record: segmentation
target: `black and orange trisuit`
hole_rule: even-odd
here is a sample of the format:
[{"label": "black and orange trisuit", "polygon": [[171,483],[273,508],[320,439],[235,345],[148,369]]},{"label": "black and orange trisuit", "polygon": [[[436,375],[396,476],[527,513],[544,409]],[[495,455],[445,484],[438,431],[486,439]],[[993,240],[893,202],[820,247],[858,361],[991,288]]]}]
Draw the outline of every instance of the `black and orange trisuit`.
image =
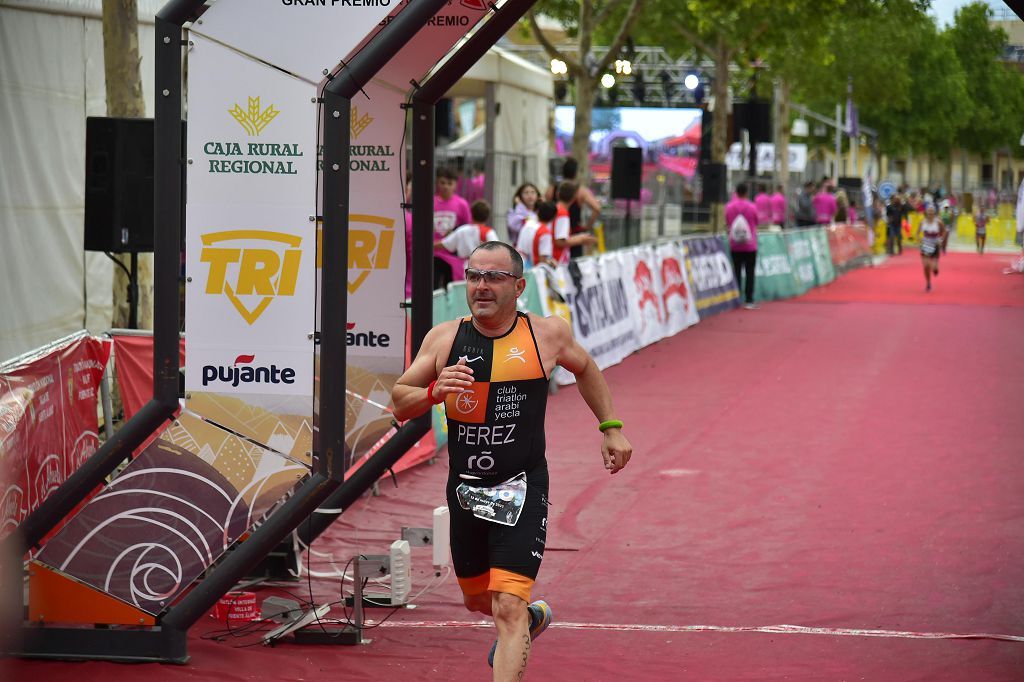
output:
[{"label": "black and orange trisuit", "polygon": [[[512,327],[499,337],[488,337],[479,332],[468,317],[461,321],[445,366],[456,364],[460,359],[473,370],[473,386],[459,394],[448,394],[445,403],[447,417],[450,470],[447,492],[451,523],[451,547],[454,570],[465,595],[484,594],[487,590],[515,594],[530,603],[530,593],[542,559],[546,538],[548,482],[544,426],[548,383],[531,324],[526,313],[518,313]],[[481,518],[459,504],[455,490],[462,484],[490,488],[524,473],[527,479],[525,500],[515,525],[503,525]]]}]

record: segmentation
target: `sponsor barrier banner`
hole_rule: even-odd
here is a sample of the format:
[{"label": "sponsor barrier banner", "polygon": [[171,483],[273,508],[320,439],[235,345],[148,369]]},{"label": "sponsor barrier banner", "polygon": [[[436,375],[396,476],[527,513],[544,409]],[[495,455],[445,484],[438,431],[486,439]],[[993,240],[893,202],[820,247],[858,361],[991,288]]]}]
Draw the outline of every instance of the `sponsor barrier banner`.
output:
[{"label": "sponsor barrier banner", "polygon": [[565,297],[570,311],[575,338],[592,356],[599,368],[603,369],[619,362],[639,347],[637,332],[630,306],[630,296],[627,290],[627,283],[631,277],[624,270],[622,260],[615,254],[608,254],[595,258],[577,261],[580,275],[578,281],[574,281],[567,266],[559,266],[565,281]]},{"label": "sponsor barrier banner", "polygon": [[626,278],[626,288],[633,327],[635,331],[637,347],[643,347],[661,339],[666,335],[665,326],[665,313],[662,298],[662,287],[658,269],[657,258],[653,246],[641,246],[619,251],[617,255]]},{"label": "sponsor barrier banner", "polygon": [[685,241],[687,274],[692,288],[698,312],[701,318],[719,313],[739,306],[739,295],[730,258],[721,240],[716,237],[702,237]]},{"label": "sponsor barrier banner", "polygon": [[829,241],[824,227],[807,230],[810,242],[815,271],[816,285],[820,286],[835,280],[836,274],[831,255]]},{"label": "sponsor barrier banner", "polygon": [[99,448],[97,410],[99,387],[110,352],[110,342],[84,334],[21,364],[5,367],[0,376],[0,537],[6,536],[54,490]]},{"label": "sponsor barrier banner", "polygon": [[662,305],[666,315],[664,327],[665,336],[673,335],[697,323],[699,319],[695,298],[686,275],[685,256],[685,247],[680,243],[666,243],[655,247],[657,262],[657,271],[660,276]]},{"label": "sponsor barrier banner", "polygon": [[835,270],[842,271],[871,263],[871,239],[867,227],[862,223],[852,225],[846,224],[833,225],[826,228],[832,262]]},{"label": "sponsor barrier banner", "polygon": [[755,300],[762,301],[794,297],[802,292],[795,274],[785,239],[782,233],[761,231],[758,235],[758,250],[755,271]]},{"label": "sponsor barrier banner", "polygon": [[187,408],[284,455],[310,461],[313,410],[316,234],[315,227],[317,122],[316,86],[197,35],[189,52],[188,204],[186,208],[186,326],[189,336],[185,378]]},{"label": "sponsor barrier banner", "polygon": [[813,254],[810,235],[808,230],[788,230],[783,233],[797,287],[797,294],[802,294],[816,285],[816,279]]}]

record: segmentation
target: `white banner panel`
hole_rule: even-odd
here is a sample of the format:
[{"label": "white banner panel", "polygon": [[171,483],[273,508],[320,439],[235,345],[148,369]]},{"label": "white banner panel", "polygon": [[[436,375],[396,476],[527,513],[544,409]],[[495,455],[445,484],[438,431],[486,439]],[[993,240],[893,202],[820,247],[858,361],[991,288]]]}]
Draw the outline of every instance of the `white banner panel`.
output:
[{"label": "white banner panel", "polygon": [[342,57],[346,56],[398,6],[401,0],[217,0],[192,27],[192,33],[208,36],[229,46],[315,83],[322,81],[324,70],[333,71]]},{"label": "white banner panel", "polygon": [[188,170],[187,197],[189,205],[302,205],[307,219],[316,204],[316,165],[317,121],[316,87],[197,36],[189,53],[189,101],[187,143]]},{"label": "white banner panel", "polygon": [[[775,148],[773,143],[757,143],[757,152],[756,167],[758,173],[767,173],[774,171],[775,159]],[[789,169],[791,173],[801,173],[805,171],[808,157],[806,144],[789,144]],[[726,155],[726,164],[729,170],[746,170],[749,166],[749,160],[743,156],[742,143],[732,143]]]},{"label": "white banner panel", "polygon": [[673,242],[656,246],[655,250],[660,278],[663,309],[666,314],[664,329],[666,336],[673,335],[698,322],[699,317],[692,289],[688,285],[685,267],[685,255],[682,246]]},{"label": "white banner panel", "polygon": [[643,347],[659,340],[665,336],[664,324],[665,316],[663,307],[661,282],[657,270],[657,262],[653,247],[646,245],[620,251],[618,255],[622,265],[634,328],[636,332],[638,347]]},{"label": "white banner panel", "polygon": [[312,395],[313,365],[314,283],[315,231],[304,210],[290,207],[231,205],[191,206],[187,206],[186,274],[188,349],[186,365],[186,390],[231,394],[244,393]]},{"label": "white banner panel", "polygon": [[[578,288],[567,273],[563,275],[567,288],[566,295],[570,307],[574,334],[577,340],[590,354],[601,369],[616,364],[638,348],[637,335],[633,323],[622,264],[617,255],[609,254],[596,259],[585,259],[578,262],[581,276]],[[567,266],[561,266],[560,270],[568,270]]]}]

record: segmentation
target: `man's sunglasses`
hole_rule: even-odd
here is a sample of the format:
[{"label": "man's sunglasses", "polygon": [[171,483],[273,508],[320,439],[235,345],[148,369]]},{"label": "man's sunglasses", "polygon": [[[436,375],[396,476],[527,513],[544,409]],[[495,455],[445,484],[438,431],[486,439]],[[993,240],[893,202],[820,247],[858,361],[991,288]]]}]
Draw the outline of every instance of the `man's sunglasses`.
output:
[{"label": "man's sunglasses", "polygon": [[465,277],[467,282],[475,284],[483,280],[490,284],[504,282],[506,278],[519,279],[520,276],[508,271],[492,270],[480,270],[472,268],[465,268]]}]

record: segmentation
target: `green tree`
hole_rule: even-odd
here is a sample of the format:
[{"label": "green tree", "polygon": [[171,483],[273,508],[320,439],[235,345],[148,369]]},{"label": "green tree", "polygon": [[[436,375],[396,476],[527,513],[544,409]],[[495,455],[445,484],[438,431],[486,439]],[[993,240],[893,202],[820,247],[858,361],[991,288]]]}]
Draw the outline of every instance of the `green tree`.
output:
[{"label": "green tree", "polygon": [[[589,140],[592,127],[592,112],[601,77],[618,57],[625,41],[644,6],[646,0],[611,0],[542,0],[528,13],[527,22],[534,37],[544,48],[550,58],[565,62],[569,75],[575,83],[575,118],[573,138],[573,154],[579,163],[579,180],[584,183],[589,175]],[[551,42],[538,25],[537,13],[559,20],[569,36],[577,40],[578,46],[575,56],[564,52]],[[598,59],[593,53],[594,41],[599,27],[618,27],[612,30],[608,52]]]},{"label": "green tree", "polygon": [[972,153],[987,154],[1002,146],[1015,146],[1023,130],[1021,113],[1024,109],[1024,75],[1000,60],[1006,41],[1006,34],[1000,29],[989,26],[992,15],[991,8],[983,2],[976,2],[956,10],[954,24],[946,32],[965,77],[966,97],[973,109],[968,123],[959,128],[955,139],[960,145]]}]

